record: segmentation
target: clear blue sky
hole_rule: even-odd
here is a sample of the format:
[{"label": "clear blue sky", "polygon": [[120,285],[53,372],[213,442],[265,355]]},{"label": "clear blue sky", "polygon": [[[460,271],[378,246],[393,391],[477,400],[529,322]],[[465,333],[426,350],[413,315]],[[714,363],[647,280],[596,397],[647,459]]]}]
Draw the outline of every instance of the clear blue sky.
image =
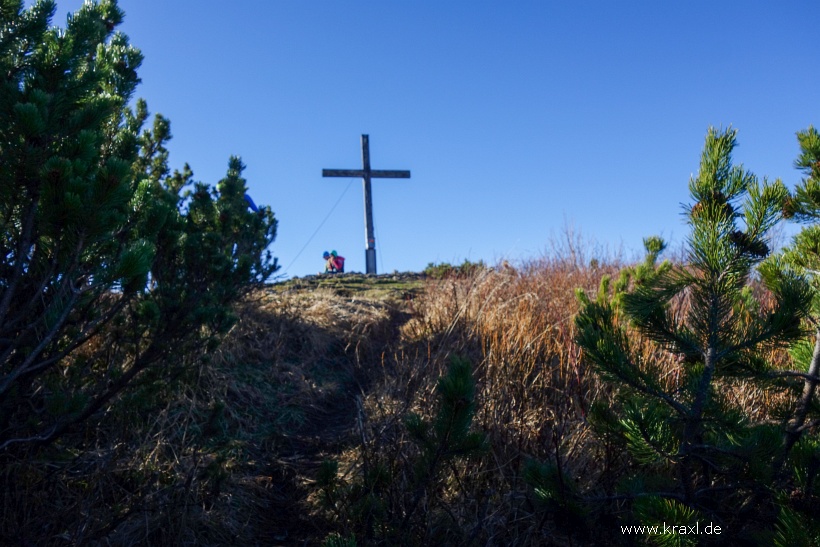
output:
[{"label": "clear blue sky", "polygon": [[[761,177],[781,178],[790,188],[801,178],[792,166],[798,150],[794,133],[820,121],[818,94],[820,87],[820,3],[813,1],[559,2],[548,1],[314,0],[119,0],[127,16],[121,29],[145,55],[138,95],[172,121],[171,164],[178,168],[188,161],[198,180],[214,184],[223,176],[231,153],[243,157],[250,193],[257,203],[271,205],[280,223],[273,249],[287,276],[313,274],[322,267],[321,251],[336,249],[347,258],[348,270],[365,270],[362,182],[354,179],[331,218],[307,243],[352,179],[322,179],[321,169],[361,167],[360,134],[369,133],[373,169],[411,169],[411,180],[374,180],[373,193],[379,272],[420,270],[430,262],[520,260],[542,255],[567,221],[601,243],[637,252],[643,237],[657,233],[678,242],[687,234],[681,207],[709,125],[739,129],[735,159]],[[78,9],[81,0],[59,1],[55,25],[64,26],[66,11]]]}]

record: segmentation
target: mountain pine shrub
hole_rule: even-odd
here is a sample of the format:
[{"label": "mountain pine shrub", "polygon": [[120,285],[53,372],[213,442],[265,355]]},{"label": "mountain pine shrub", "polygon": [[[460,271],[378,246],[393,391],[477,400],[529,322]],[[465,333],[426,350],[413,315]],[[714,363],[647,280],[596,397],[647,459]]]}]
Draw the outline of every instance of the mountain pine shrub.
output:
[{"label": "mountain pine shrub", "polygon": [[0,3],[0,64],[6,77],[0,88],[0,408],[0,450],[52,443],[73,424],[82,422],[105,407],[140,375],[144,386],[152,375],[166,376],[197,349],[209,349],[232,322],[230,306],[251,284],[263,281],[278,267],[266,249],[276,235],[276,221],[267,206],[252,214],[247,208],[241,160],[232,158],[217,191],[193,180],[189,169],[169,174],[165,144],[170,137],[169,121],[158,115],[150,131],[141,131],[149,113],[141,100],[133,111],[127,106],[139,81],[136,70],[143,59],[124,34],[114,31],[124,17],[115,0],[87,3],[69,18],[66,29],[48,27],[56,7],[53,1],[42,0],[25,10],[21,0]]},{"label": "mountain pine shrub", "polygon": [[[143,100],[129,106],[139,80],[136,73],[143,57],[117,29],[124,17],[115,0],[88,2],[68,18],[66,29],[49,26],[56,8],[52,0],[39,0],[26,9],[22,0],[0,0],[0,189],[0,466],[3,497],[0,544],[43,544],[61,537],[68,543],[89,544],[115,533],[117,526],[150,504],[152,487],[168,487],[169,476],[159,477],[150,463],[129,468],[124,463],[140,440],[133,438],[160,421],[156,414],[177,381],[194,371],[234,322],[232,306],[247,290],[268,278],[278,266],[267,250],[276,233],[276,221],[269,207],[248,211],[241,160],[231,157],[226,175],[216,189],[195,181],[189,168],[171,174],[165,145],[170,137],[170,123],[160,115],[146,131],[148,112]],[[191,481],[174,490],[184,497]]]},{"label": "mountain pine shrub", "polygon": [[820,135],[813,126],[797,134],[801,153],[794,164],[805,175],[784,207],[784,214],[805,225],[785,250],[782,257],[786,266],[806,276],[811,286],[811,307],[807,322],[809,335],[793,343],[789,350],[796,369],[787,384],[790,396],[782,411],[785,428],[783,435],[783,451],[775,470],[779,479],[791,481],[788,488],[784,488],[780,496],[780,511],[776,528],[775,544],[779,546],[792,545],[820,545],[820,523],[815,509],[820,499],[820,442],[817,429],[820,424],[820,407],[817,400],[817,389],[820,382],[820,276],[820,170]]},{"label": "mountain pine shrub", "polygon": [[[645,539],[660,545],[691,544],[706,541],[728,544],[771,544],[786,515],[799,519],[800,477],[805,474],[790,455],[789,434],[801,413],[793,404],[787,415],[756,419],[730,394],[739,385],[755,385],[775,395],[792,375],[776,365],[773,355],[804,335],[804,322],[809,316],[812,293],[803,275],[787,266],[781,257],[771,257],[767,236],[790,204],[789,193],[781,182],[762,181],[730,160],[737,132],[709,129],[697,176],[689,181],[692,203],[685,208],[690,231],[684,263],[657,262],[665,244],[658,238],[646,239],[647,260],[625,272],[615,284],[605,277],[595,299],[578,290],[582,308],[576,319],[577,339],[586,362],[616,390],[613,405],[594,404],[588,417],[599,435],[619,444],[626,453],[626,464],[609,473],[618,473],[614,480],[601,477],[599,484],[615,484],[611,490],[592,486],[581,491],[555,487],[571,482],[553,467],[535,467],[528,479],[548,513],[566,522],[586,523],[581,534],[565,529],[564,534],[580,537],[596,529],[614,542],[630,543],[637,538],[621,534],[618,525],[718,524],[724,532],[721,536],[651,535]],[[780,465],[788,455],[789,466]]]}]

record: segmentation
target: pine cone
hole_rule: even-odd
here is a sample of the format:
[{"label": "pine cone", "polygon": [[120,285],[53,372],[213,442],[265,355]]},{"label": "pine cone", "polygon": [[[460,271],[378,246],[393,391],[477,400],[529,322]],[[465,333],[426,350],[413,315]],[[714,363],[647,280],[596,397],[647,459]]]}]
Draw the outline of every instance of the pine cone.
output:
[{"label": "pine cone", "polygon": [[789,219],[793,218],[795,214],[797,209],[797,205],[795,201],[791,197],[787,197],[784,202],[782,208],[781,213],[784,219]]},{"label": "pine cone", "polygon": [[760,258],[767,256],[770,251],[768,247],[764,242],[757,240],[753,240],[745,233],[737,229],[736,231],[732,232],[729,237],[732,243],[738,247],[742,252],[747,253]]},{"label": "pine cone", "polygon": [[710,200],[715,202],[716,203],[721,204],[725,204],[727,203],[727,199],[725,195],[721,192],[719,191],[713,191],[710,196]]}]

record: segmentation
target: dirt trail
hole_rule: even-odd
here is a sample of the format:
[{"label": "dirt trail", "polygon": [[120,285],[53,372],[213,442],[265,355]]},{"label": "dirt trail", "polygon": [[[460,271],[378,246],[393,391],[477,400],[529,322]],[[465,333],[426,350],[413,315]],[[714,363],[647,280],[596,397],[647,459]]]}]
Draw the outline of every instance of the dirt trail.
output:
[{"label": "dirt trail", "polygon": [[318,469],[324,460],[338,458],[339,454],[357,443],[359,434],[357,423],[358,414],[357,397],[364,398],[373,384],[367,361],[362,362],[362,355],[358,355],[350,341],[365,332],[371,332],[379,355],[385,347],[393,345],[399,341],[400,327],[412,317],[406,306],[399,301],[393,301],[388,307],[388,317],[384,323],[363,331],[360,324],[352,324],[350,332],[341,334],[349,340],[339,340],[340,346],[348,348],[342,361],[335,364],[345,371],[345,380],[339,383],[331,397],[324,397],[318,407],[312,407],[304,424],[295,432],[282,435],[277,444],[278,451],[270,462],[267,473],[271,480],[269,505],[262,516],[266,526],[257,535],[258,545],[290,546],[319,545],[331,531],[324,520],[312,516],[308,498],[314,492],[313,485]]},{"label": "dirt trail", "polygon": [[278,456],[270,465],[270,474],[273,484],[271,497],[266,518],[269,528],[262,531],[261,544],[277,546],[318,545],[329,532],[321,521],[311,517],[307,499],[312,491],[312,484],[322,460],[329,459],[355,441],[356,406],[352,396],[349,401],[337,404],[334,408],[328,408],[324,415],[316,418],[306,427],[310,432],[289,437]]}]

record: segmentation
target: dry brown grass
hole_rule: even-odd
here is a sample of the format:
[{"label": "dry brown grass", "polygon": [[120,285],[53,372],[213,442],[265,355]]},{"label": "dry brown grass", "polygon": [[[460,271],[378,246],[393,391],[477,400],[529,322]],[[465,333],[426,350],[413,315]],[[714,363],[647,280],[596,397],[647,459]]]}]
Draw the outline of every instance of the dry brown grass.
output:
[{"label": "dry brown grass", "polygon": [[[431,503],[429,520],[419,519],[420,537],[434,544],[442,526],[431,506],[443,507],[444,519],[457,526],[479,544],[543,545],[558,540],[544,524],[521,474],[528,459],[556,464],[583,490],[606,492],[612,487],[613,468],[627,469],[623,453],[592,432],[586,416],[592,402],[613,403],[616,389],[586,368],[574,337],[574,318],[580,308],[574,293],[580,287],[594,297],[603,275],[618,276],[618,264],[580,268],[575,261],[540,261],[518,269],[507,266],[427,282],[425,291],[413,301],[412,318],[400,328],[401,338],[386,348],[378,365],[383,373],[363,402],[364,421],[360,444],[340,454],[342,475],[360,477],[369,459],[385,461],[396,482],[383,496],[398,512],[407,507],[406,493],[413,490],[412,470],[407,465],[418,452],[407,435],[402,421],[409,411],[431,418],[435,411],[435,385],[453,354],[472,359],[477,383],[477,425],[490,439],[490,453],[453,469]],[[753,421],[767,420],[784,397],[751,382],[727,381],[719,388],[727,399]],[[681,387],[680,360],[634,332],[631,341],[669,390]],[[683,318],[687,303],[680,298],[673,311]],[[786,367],[788,360],[780,350],[769,356]],[[758,287],[765,307],[772,304]],[[339,532],[352,535],[354,528],[342,527]]]},{"label": "dry brown grass", "polygon": [[[356,366],[372,361],[376,344],[383,343],[391,328],[391,308],[384,302],[342,298],[329,290],[283,295],[270,291],[256,293],[238,307],[239,321],[215,353],[190,356],[191,367],[185,375],[134,389],[112,402],[103,415],[70,433],[64,440],[35,459],[5,460],[0,477],[2,508],[0,515],[0,543],[43,545],[231,545],[275,544],[282,536],[276,509],[294,505],[293,522],[299,523],[297,492],[288,491],[294,472],[288,457],[299,463],[299,452],[311,447],[305,439],[334,412],[346,408]],[[84,350],[88,356],[100,349],[96,338]]]},{"label": "dry brown grass", "polygon": [[[614,392],[585,367],[573,337],[577,287],[594,295],[604,275],[618,275],[618,264],[591,267],[574,260],[544,260],[513,268],[508,265],[474,271],[472,275],[427,281],[423,292],[408,304],[327,290],[257,292],[238,308],[239,321],[216,353],[200,356],[190,374],[168,385],[123,396],[101,418],[36,460],[8,461],[2,470],[2,507],[0,537],[43,545],[208,545],[317,543],[332,529],[348,536],[357,530],[353,524],[320,507],[313,483],[321,459],[339,459],[342,481],[353,482],[374,460],[384,462],[393,480],[380,494],[396,511],[407,507],[414,491],[411,463],[418,451],[408,436],[403,420],[410,411],[429,418],[435,413],[435,385],[453,354],[472,360],[477,384],[476,426],[488,435],[490,449],[484,457],[463,462],[444,473],[444,481],[413,522],[427,542],[536,545],[560,544],[543,520],[521,475],[528,459],[556,463],[579,487],[608,489],[604,471],[623,464],[623,455],[592,432],[585,417],[593,401],[612,401]],[[725,395],[754,420],[764,420],[783,398],[750,383],[726,384]],[[654,364],[670,387],[679,382],[676,359],[634,335],[646,361]],[[459,528],[463,536],[446,535]]]},{"label": "dry brown grass", "polygon": [[[385,494],[394,506],[402,506],[402,492],[412,492],[412,470],[402,463],[412,460],[415,449],[407,436],[401,420],[411,411],[431,418],[435,408],[435,385],[453,354],[469,358],[474,364],[477,383],[477,426],[488,435],[491,449],[485,458],[465,463],[463,468],[455,469],[438,495],[448,519],[458,522],[470,535],[492,545],[514,540],[535,545],[545,537],[538,530],[540,523],[520,473],[528,459],[560,462],[565,472],[587,486],[598,478],[607,447],[591,434],[585,416],[590,401],[610,395],[581,364],[579,348],[574,344],[574,316],[579,308],[574,292],[579,286],[594,293],[603,275],[617,273],[617,267],[579,268],[572,262],[544,261],[517,269],[506,266],[428,282],[424,293],[413,301],[412,319],[402,326],[400,339],[385,349],[380,364],[381,378],[363,401],[364,429],[361,445],[341,455],[343,472],[354,477],[368,459],[382,458],[395,475],[394,491]],[[431,516],[425,537],[432,541],[441,527]]]}]

